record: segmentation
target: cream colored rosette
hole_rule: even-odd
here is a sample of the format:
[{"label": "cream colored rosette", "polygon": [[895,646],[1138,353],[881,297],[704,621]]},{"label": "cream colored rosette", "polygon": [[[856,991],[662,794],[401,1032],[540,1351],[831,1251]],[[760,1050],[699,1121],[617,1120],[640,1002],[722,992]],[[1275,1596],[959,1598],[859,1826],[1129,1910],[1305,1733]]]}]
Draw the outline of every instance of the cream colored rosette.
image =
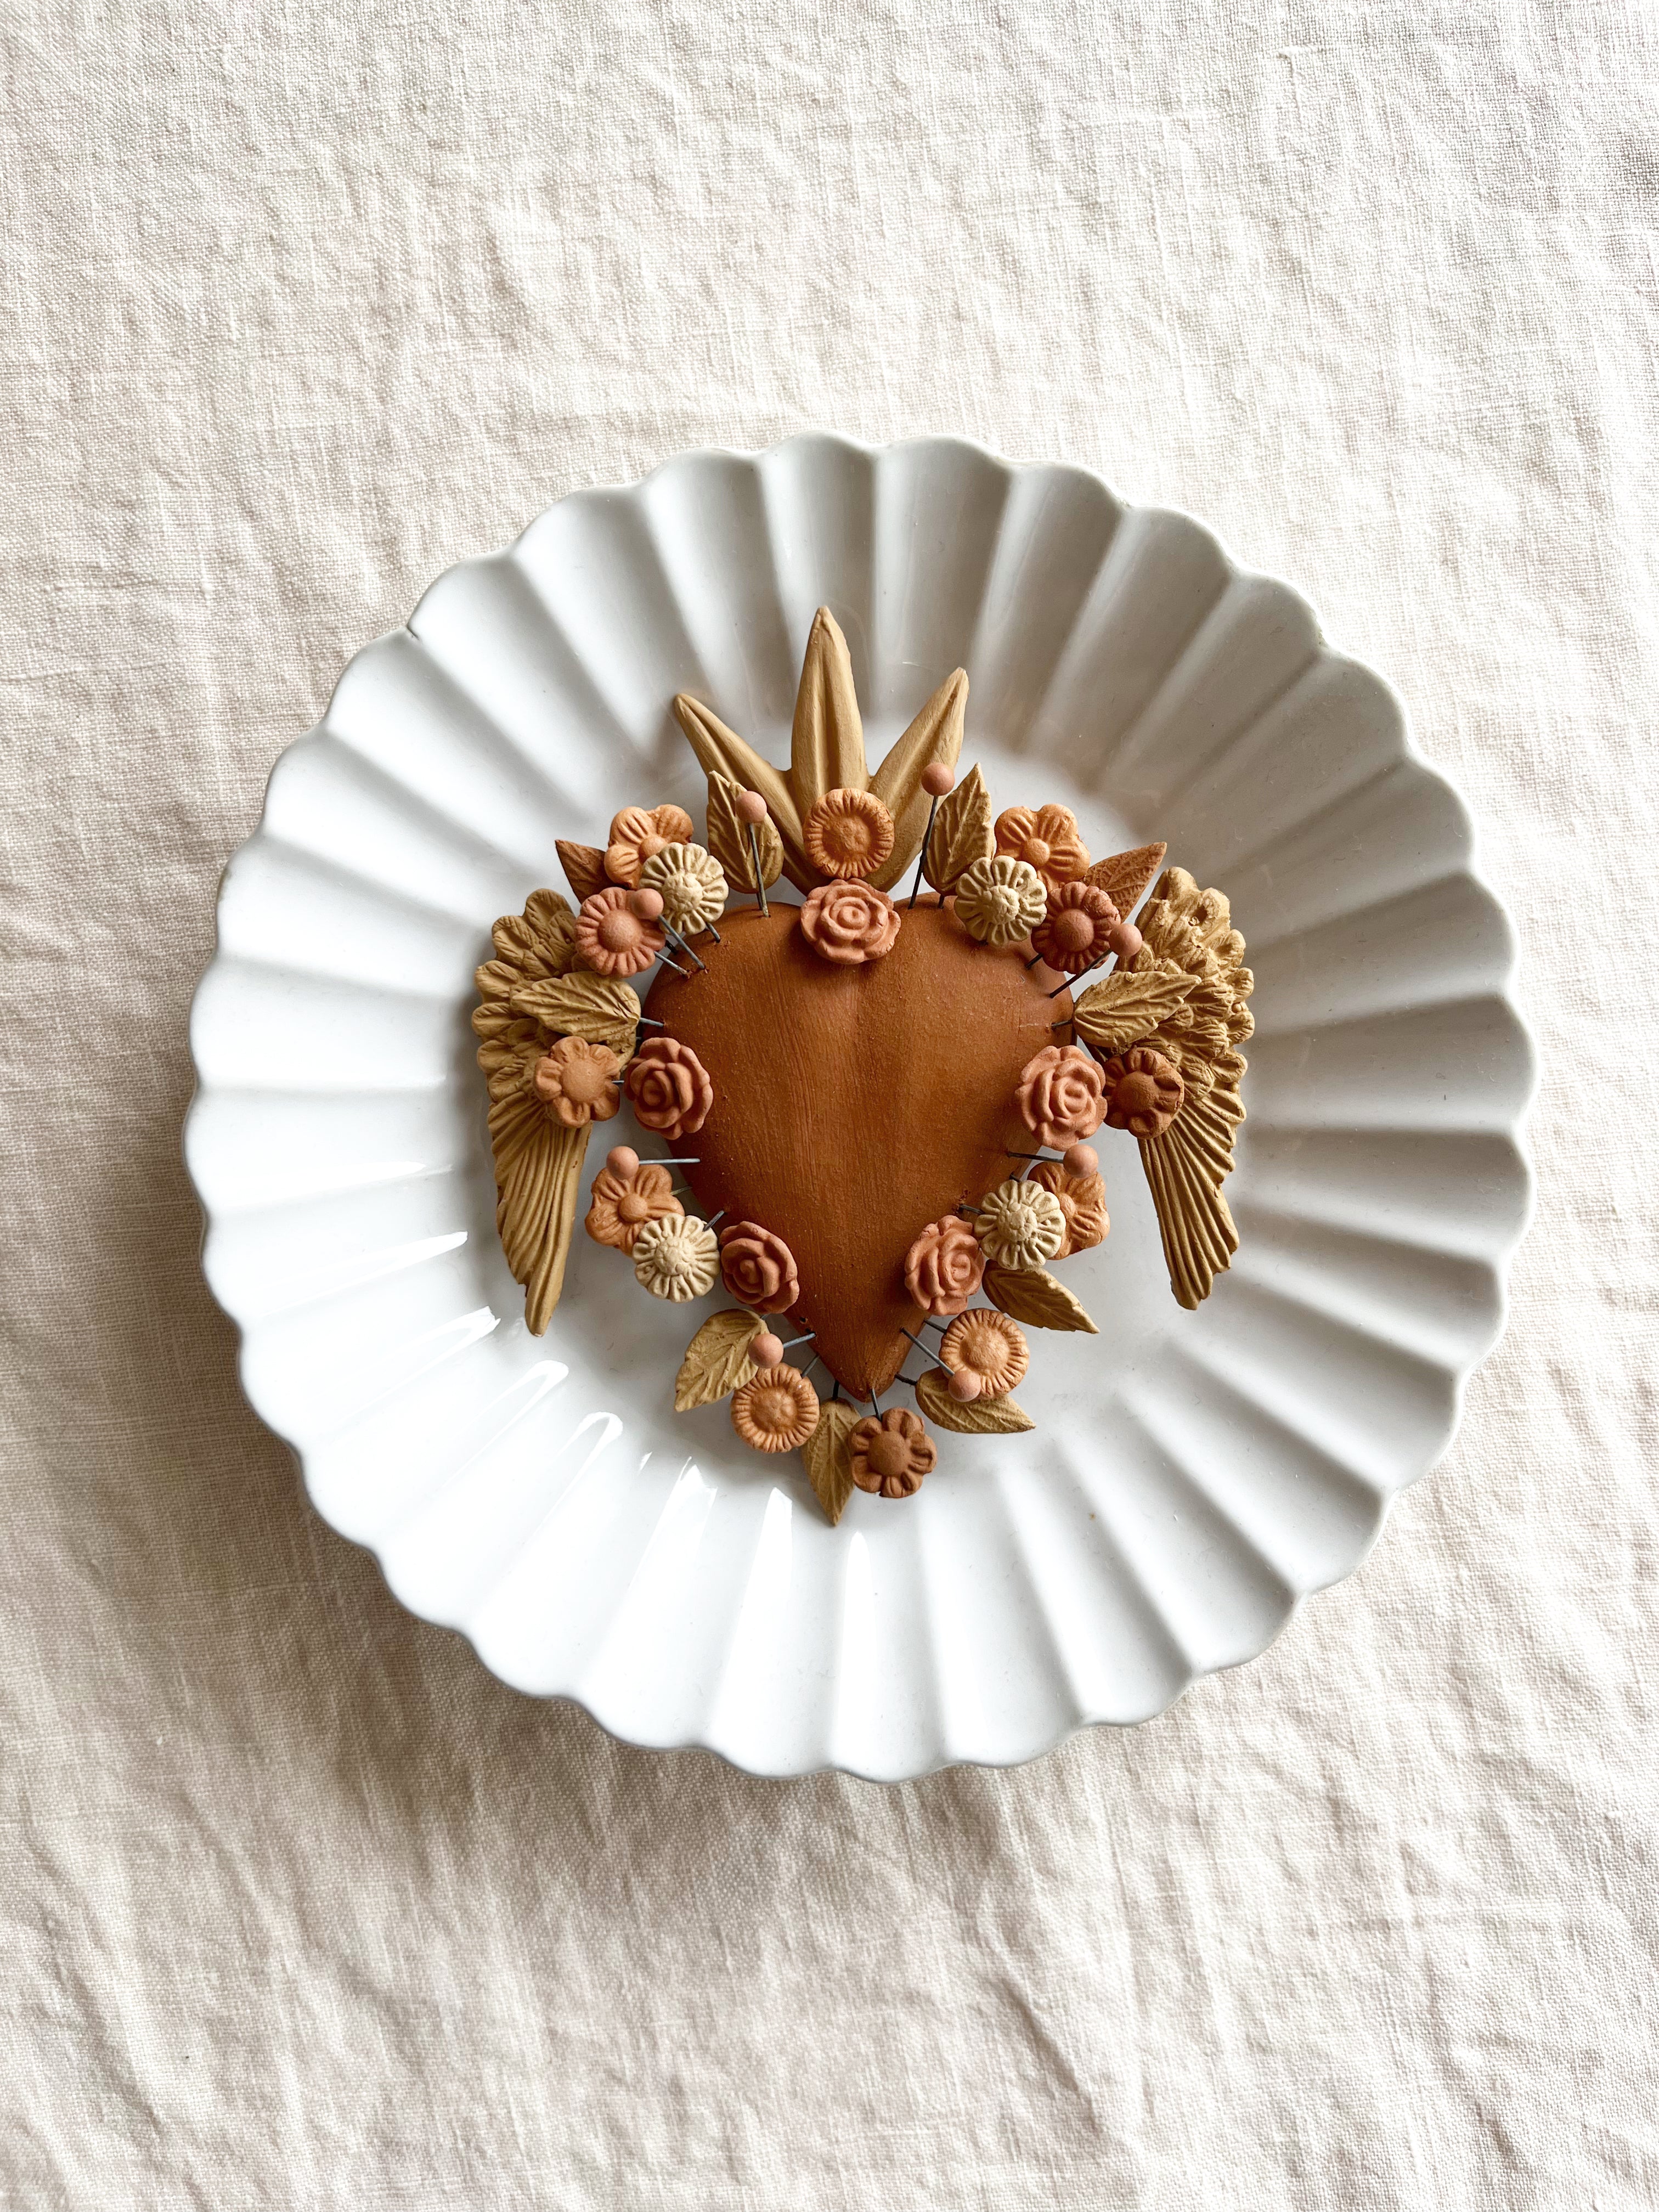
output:
[{"label": "cream colored rosette", "polygon": [[1042,877],[1028,862],[1005,854],[975,861],[957,881],[955,896],[957,915],[972,937],[996,949],[1024,940],[1045,917],[1048,897]]},{"label": "cream colored rosette", "polygon": [[1010,1178],[981,1200],[976,1225],[977,1237],[988,1260],[997,1267],[1015,1271],[1036,1269],[1057,1255],[1066,1237],[1066,1216],[1056,1195],[1037,1182]]},{"label": "cream colored rosette", "polygon": [[634,1244],[633,1259],[636,1279],[651,1295],[675,1303],[684,1303],[708,1294],[720,1273],[718,1239],[706,1222],[693,1216],[654,1220],[641,1230]]},{"label": "cream colored rosette", "polygon": [[641,866],[640,886],[655,890],[663,899],[665,918],[682,936],[691,937],[719,920],[726,905],[729,884],[720,863],[705,848],[692,842],[676,842],[663,848]]}]

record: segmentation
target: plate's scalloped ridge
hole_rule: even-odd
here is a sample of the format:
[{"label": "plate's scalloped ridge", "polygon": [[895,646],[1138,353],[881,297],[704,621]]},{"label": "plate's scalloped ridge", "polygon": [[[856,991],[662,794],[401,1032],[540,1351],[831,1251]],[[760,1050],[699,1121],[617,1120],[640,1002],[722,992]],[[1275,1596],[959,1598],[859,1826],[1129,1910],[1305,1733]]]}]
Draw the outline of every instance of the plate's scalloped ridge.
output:
[{"label": "plate's scalloped ridge", "polygon": [[[1478,872],[1463,804],[1413,750],[1399,700],[1373,672],[1327,647],[1304,599],[1243,569],[1190,517],[1128,506],[1075,465],[1015,466],[961,439],[880,448],[804,436],[759,454],[683,454],[631,489],[576,493],[532,523],[513,548],[449,570],[398,631],[353,658],[319,724],[276,764],[260,826],[224,873],[217,951],[191,1012],[198,1080],[185,1152],[205,1212],[208,1280],[241,1330],[243,1383],[258,1412],[295,1446],[319,1510],[376,1554],[404,1604],[469,1636],[488,1666],[526,1691],[572,1697],[631,1741],[704,1747],[757,1771],[909,1776],[955,1759],[1014,1763],[1090,1722],[1147,1718],[1205,1672],[1254,1656],[1308,1595],[1352,1571],[1379,1531],[1389,1498],[1444,1450],[1468,1375],[1502,1330],[1504,1270],[1531,1205],[1519,1131],[1534,1083],[1529,1041],[1510,996],[1514,932]],[[677,1422],[642,1376],[685,1332],[580,1254],[549,1339],[530,1339],[492,1231],[493,1188],[472,1056],[471,975],[493,919],[556,873],[555,836],[591,842],[642,785],[696,806],[701,781],[668,714],[673,692],[691,690],[781,758],[806,627],[826,602],[847,634],[875,753],[958,661],[970,671],[969,745],[1024,781],[1045,769],[1115,833],[1166,836],[1173,859],[1228,889],[1252,951],[1258,1024],[1234,1196],[1244,1241],[1231,1273],[1196,1316],[1168,1300],[1132,1156],[1108,1155],[1119,1230],[1100,1259],[1120,1328],[1109,1339],[1042,1340],[1034,1437],[972,1446],[902,1512],[860,1498],[830,1531],[794,1475],[756,1468],[708,1413]]]}]

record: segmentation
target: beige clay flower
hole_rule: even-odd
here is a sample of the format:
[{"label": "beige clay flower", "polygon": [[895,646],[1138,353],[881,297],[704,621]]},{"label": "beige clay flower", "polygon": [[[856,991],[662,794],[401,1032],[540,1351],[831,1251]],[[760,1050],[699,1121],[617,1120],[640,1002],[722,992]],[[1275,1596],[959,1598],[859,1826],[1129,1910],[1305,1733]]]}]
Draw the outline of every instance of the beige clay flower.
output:
[{"label": "beige clay flower", "polygon": [[532,1084],[552,1117],[568,1128],[578,1128],[596,1120],[611,1119],[620,1104],[617,1084],[622,1065],[610,1048],[569,1035],[558,1039],[535,1065]]},{"label": "beige clay flower", "polygon": [[671,926],[684,936],[693,936],[719,920],[727,902],[728,887],[724,872],[714,855],[699,845],[689,842],[669,844],[644,862],[640,872],[640,886],[655,890],[663,899],[665,916]]},{"label": "beige clay flower", "polygon": [[817,1394],[805,1375],[785,1364],[762,1371],[734,1392],[731,1421],[738,1437],[753,1449],[772,1455],[799,1448],[811,1437],[817,1425],[820,1407]]},{"label": "beige clay flower", "polygon": [[906,1409],[893,1407],[878,1419],[865,1418],[854,1427],[848,1437],[854,1484],[861,1490],[890,1498],[912,1496],[937,1463],[937,1449],[920,1417]]},{"label": "beige clay flower", "polygon": [[1040,1183],[1009,1178],[981,1201],[977,1224],[979,1242],[988,1262],[1012,1272],[1039,1267],[1057,1255],[1065,1237],[1065,1217],[1057,1197]]},{"label": "beige clay flower", "polygon": [[1063,805],[1050,804],[1034,810],[1020,807],[1006,810],[994,823],[996,852],[1026,861],[1042,878],[1048,894],[1055,894],[1066,884],[1085,874],[1091,860],[1073,813]]},{"label": "beige clay flower", "polygon": [[812,805],[804,824],[803,841],[807,855],[819,873],[830,878],[851,878],[868,876],[878,869],[891,852],[896,834],[892,817],[878,798],[870,791],[840,787],[825,793]]},{"label": "beige clay flower", "polygon": [[690,817],[679,806],[668,803],[652,809],[632,807],[621,810],[613,819],[605,860],[605,873],[613,884],[633,887],[639,884],[642,865],[669,844],[690,840],[694,831]]},{"label": "beige clay flower", "polygon": [[977,1380],[982,1399],[994,1399],[1005,1395],[1023,1380],[1030,1368],[1030,1353],[1024,1334],[1015,1321],[997,1310],[977,1310],[960,1315],[945,1333],[939,1354],[943,1364],[951,1373],[966,1372]]},{"label": "beige clay flower", "polygon": [[957,881],[955,896],[957,915],[972,937],[996,949],[1024,940],[1043,919],[1047,909],[1047,890],[1041,875],[1025,860],[1002,854],[975,861]]},{"label": "beige clay flower", "polygon": [[635,1239],[633,1253],[635,1275],[641,1285],[653,1296],[678,1304],[703,1297],[712,1288],[719,1272],[718,1243],[715,1234],[702,1218],[683,1215],[678,1218],[660,1218],[646,1224]]}]

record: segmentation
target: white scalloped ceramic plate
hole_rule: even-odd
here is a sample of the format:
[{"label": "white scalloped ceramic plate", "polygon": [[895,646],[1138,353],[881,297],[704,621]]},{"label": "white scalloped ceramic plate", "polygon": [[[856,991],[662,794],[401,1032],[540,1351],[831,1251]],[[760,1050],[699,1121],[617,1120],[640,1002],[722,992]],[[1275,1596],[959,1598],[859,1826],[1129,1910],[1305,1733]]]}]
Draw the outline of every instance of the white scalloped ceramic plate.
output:
[{"label": "white scalloped ceramic plate", "polygon": [[[877,451],[813,436],[753,456],[691,453],[630,489],[568,497],[505,552],[441,577],[403,629],[353,659],[321,724],[277,763],[261,825],[226,872],[216,957],[196,997],[188,1162],[206,1212],[208,1279],[243,1333],[242,1377],[253,1406],[300,1452],[312,1498],[338,1531],[374,1548],[404,1603],[465,1633],[507,1683],[578,1699],[617,1735],[643,1745],[702,1745],[768,1774],[838,1766],[877,1778],[1031,1757],[1085,1723],[1156,1715],[1200,1674],[1256,1656],[1307,1594],[1354,1570],[1395,1492],[1432,1466],[1453,1434],[1462,1382],[1501,1331],[1504,1269],[1529,1207],[1517,1131],[1533,1084],[1505,917],[1473,872],[1462,805],[1412,752],[1397,699],[1375,675],[1325,647],[1310,608],[1284,585],[1239,571],[1193,520],[1125,506],[1081,469],[1010,466],[965,442],[933,439]],[[1133,1146],[1104,1149],[1114,1233],[1073,1278],[1103,1333],[1041,1339],[1027,1399],[1035,1434],[951,1443],[943,1469],[904,1507],[859,1495],[831,1530],[793,1462],[780,1473],[737,1445],[722,1407],[676,1418],[671,1389],[690,1316],[641,1297],[628,1270],[578,1236],[565,1298],[545,1339],[529,1337],[493,1231],[493,1184],[468,1016],[491,921],[559,874],[555,836],[595,842],[620,805],[673,798],[698,812],[702,782],[669,710],[685,689],[781,760],[811,616],[828,603],[849,639],[873,760],[952,665],[970,672],[968,754],[982,761],[995,802],[1065,800],[1097,854],[1159,836],[1184,866],[1230,891],[1257,980],[1246,1128],[1231,1191],[1243,1249],[1200,1313],[1174,1304]]]}]

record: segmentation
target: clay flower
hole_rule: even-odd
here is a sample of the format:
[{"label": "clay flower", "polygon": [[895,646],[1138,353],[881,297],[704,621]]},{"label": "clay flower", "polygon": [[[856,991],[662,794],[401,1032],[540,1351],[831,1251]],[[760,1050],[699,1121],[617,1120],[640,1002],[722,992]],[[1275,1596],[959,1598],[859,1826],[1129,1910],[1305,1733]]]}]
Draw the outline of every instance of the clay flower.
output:
[{"label": "clay flower", "polygon": [[752,1449],[774,1454],[799,1448],[814,1434],[819,1418],[819,1401],[814,1389],[803,1374],[785,1364],[761,1372],[734,1392],[730,1416],[738,1436]]},{"label": "clay flower", "polygon": [[859,879],[833,881],[812,890],[801,907],[799,923],[809,944],[819,956],[836,964],[856,965],[883,957],[892,949],[901,927],[901,911],[885,893]]},{"label": "clay flower", "polygon": [[718,1276],[718,1246],[715,1234],[702,1219],[682,1214],[676,1218],[659,1218],[646,1224],[636,1236],[632,1254],[636,1279],[651,1295],[678,1304],[705,1296]]},{"label": "clay flower", "polygon": [[1107,1061],[1102,1072],[1108,1091],[1107,1123],[1112,1127],[1126,1129],[1138,1138],[1151,1139],[1162,1135],[1179,1112],[1184,1101],[1184,1083],[1174,1063],[1151,1047],[1142,1045]]},{"label": "clay flower", "polygon": [[701,1129],[714,1099],[713,1082],[691,1048],[664,1036],[647,1042],[629,1065],[623,1082],[636,1119],[641,1127],[674,1142]]},{"label": "clay flower", "polygon": [[1105,1115],[1104,1084],[1101,1069],[1086,1051],[1078,1046],[1048,1047],[1041,1051],[1024,1067],[1016,1098],[1025,1125],[1042,1146],[1059,1151],[1096,1133]]},{"label": "clay flower", "polygon": [[1023,1330],[1010,1316],[994,1310],[979,1310],[959,1316],[945,1333],[939,1355],[944,1365],[953,1373],[966,1372],[978,1380],[981,1397],[992,1400],[1006,1395],[1024,1378],[1030,1365],[1029,1348]]},{"label": "clay flower", "polygon": [[663,899],[665,919],[682,936],[693,936],[719,920],[726,906],[729,889],[723,870],[712,854],[696,843],[677,842],[666,846],[646,860],[640,870],[640,886],[655,890]]},{"label": "clay flower", "polygon": [[613,817],[605,860],[605,872],[613,884],[631,887],[639,884],[642,865],[670,844],[689,841],[694,833],[690,817],[680,807],[671,804],[647,810],[637,807],[624,808]]},{"label": "clay flower", "polygon": [[730,1225],[720,1233],[720,1268],[726,1287],[738,1302],[756,1313],[782,1313],[795,1304],[800,1294],[796,1264],[788,1247],[777,1235],[750,1221],[743,1221]]},{"label": "clay flower", "polygon": [[924,1229],[908,1249],[904,1266],[905,1282],[912,1300],[927,1313],[940,1318],[961,1313],[982,1284],[984,1261],[978,1240],[968,1223],[953,1214],[942,1217]]},{"label": "clay flower", "polygon": [[1032,946],[1052,969],[1074,975],[1092,966],[1109,951],[1109,933],[1121,919],[1116,907],[1103,891],[1085,881],[1077,880],[1066,884],[1048,900],[1046,917],[1032,933]]},{"label": "clay flower", "polygon": [[581,904],[574,928],[577,955],[588,969],[605,976],[629,977],[650,967],[663,950],[665,940],[661,928],[654,922],[647,922],[630,909],[629,890],[612,884],[593,894]]},{"label": "clay flower", "polygon": [[1054,1257],[1060,1260],[1101,1243],[1109,1231],[1103,1178],[1098,1172],[1079,1176],[1059,1161],[1043,1161],[1033,1169],[1030,1179],[1046,1187],[1057,1199],[1066,1219],[1066,1237]]},{"label": "clay flower", "polygon": [[625,1171],[606,1165],[594,1178],[585,1226],[588,1236],[599,1243],[631,1255],[641,1230],[651,1221],[677,1218],[684,1213],[680,1200],[673,1194],[670,1170],[654,1164],[641,1163]]},{"label": "clay flower", "polygon": [[819,873],[832,879],[866,877],[878,869],[892,850],[895,831],[892,817],[879,799],[870,791],[839,787],[823,794],[811,807],[803,826],[803,842],[807,856]]},{"label": "clay flower", "polygon": [[1049,804],[1035,810],[1019,807],[1006,810],[996,818],[994,832],[997,854],[1027,861],[1043,880],[1048,894],[1057,893],[1064,884],[1083,875],[1090,865],[1090,855],[1082,840],[1074,815],[1063,805]]},{"label": "clay flower", "polygon": [[1042,878],[1028,862],[1005,854],[975,861],[957,881],[955,895],[956,915],[972,937],[994,947],[1005,947],[1025,939],[1042,919],[1047,909],[1047,889]]},{"label": "clay flower", "polygon": [[1009,1178],[981,1200],[977,1223],[979,1241],[987,1260],[995,1266],[1011,1271],[1031,1270],[1057,1255],[1065,1237],[1065,1217],[1056,1196],[1043,1186],[1033,1182]]},{"label": "clay flower", "polygon": [[866,1417],[852,1429],[848,1438],[854,1480],[859,1488],[889,1498],[912,1496],[937,1463],[937,1450],[920,1418],[908,1410],[894,1407],[878,1419]]},{"label": "clay flower", "polygon": [[612,1118],[620,1104],[616,1084],[622,1065],[610,1048],[569,1035],[557,1040],[535,1065],[532,1076],[533,1088],[553,1117],[567,1127],[576,1128],[595,1121]]}]

